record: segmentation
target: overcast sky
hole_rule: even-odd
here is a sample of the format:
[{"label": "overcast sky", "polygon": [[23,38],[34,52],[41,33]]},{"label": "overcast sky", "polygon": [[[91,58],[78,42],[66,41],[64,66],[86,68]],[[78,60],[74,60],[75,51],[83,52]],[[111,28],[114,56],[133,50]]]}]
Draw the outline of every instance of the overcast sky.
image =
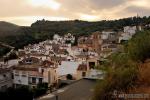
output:
[{"label": "overcast sky", "polygon": [[127,17],[136,16],[137,14],[141,16],[149,16],[150,14],[150,0],[0,0],[0,20],[11,22],[20,25],[30,25],[37,20],[43,19],[43,18],[47,20],[58,20],[56,21],[63,20],[71,20],[78,19],[90,21],[107,20],[123,18]]}]

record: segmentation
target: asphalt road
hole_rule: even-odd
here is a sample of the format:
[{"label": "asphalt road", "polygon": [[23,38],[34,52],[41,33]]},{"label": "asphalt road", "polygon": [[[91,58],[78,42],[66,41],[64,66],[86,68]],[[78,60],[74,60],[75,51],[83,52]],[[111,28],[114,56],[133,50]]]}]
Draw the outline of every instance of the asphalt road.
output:
[{"label": "asphalt road", "polygon": [[[54,92],[53,94],[49,94],[45,96],[40,99],[37,100],[92,100],[91,99],[93,92],[96,81],[83,79],[81,80],[76,82],[62,89],[58,90],[58,92],[57,92],[55,96]],[[57,94],[58,98],[59,99],[56,99],[56,96]]]}]

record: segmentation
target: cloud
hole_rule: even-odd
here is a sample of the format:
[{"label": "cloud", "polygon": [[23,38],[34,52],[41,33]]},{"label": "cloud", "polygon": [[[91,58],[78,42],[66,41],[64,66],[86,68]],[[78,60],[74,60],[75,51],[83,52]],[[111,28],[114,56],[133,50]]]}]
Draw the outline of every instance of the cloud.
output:
[{"label": "cloud", "polygon": [[82,14],[78,14],[80,15],[80,19],[83,20],[91,21],[95,21],[98,17],[99,16],[93,15]]},{"label": "cloud", "polygon": [[145,16],[149,16],[150,14],[150,9],[146,7],[141,7],[135,6],[131,6],[125,9],[126,14],[127,13],[130,14],[136,14]]},{"label": "cloud", "polygon": [[33,5],[31,6],[39,7],[50,8],[54,10],[58,10],[60,8],[61,4],[53,0],[28,0],[29,4]]},{"label": "cloud", "polygon": [[109,8],[109,9],[123,4],[128,1],[126,0],[87,0],[89,1],[89,5],[90,3],[93,8],[101,9],[105,9]]},{"label": "cloud", "polygon": [[142,16],[147,15],[147,17],[150,13],[150,9],[149,4],[150,6],[150,1],[148,0],[0,0],[0,7],[1,5],[0,14],[0,20],[10,21],[20,25],[29,25],[35,21],[35,20],[43,18],[50,20],[60,20],[71,19],[71,20],[75,19],[79,19],[93,21],[100,20],[115,19],[132,16],[135,16],[137,13]]}]

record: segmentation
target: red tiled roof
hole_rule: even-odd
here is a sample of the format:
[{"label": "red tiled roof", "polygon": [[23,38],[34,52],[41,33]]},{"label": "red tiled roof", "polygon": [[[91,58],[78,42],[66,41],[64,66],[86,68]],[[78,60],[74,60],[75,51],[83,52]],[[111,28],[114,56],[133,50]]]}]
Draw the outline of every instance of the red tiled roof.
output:
[{"label": "red tiled roof", "polygon": [[28,64],[25,62],[29,61],[33,64],[34,63],[39,63],[40,59],[39,59],[35,57],[26,57],[28,58],[25,58],[21,61],[19,61],[20,66],[21,65]]},{"label": "red tiled roof", "polygon": [[16,70],[29,71],[38,71],[38,68],[28,67],[15,67],[12,69]]},{"label": "red tiled roof", "polygon": [[46,61],[43,61],[43,65],[48,65],[46,64],[50,65],[54,65],[54,62],[48,60],[44,60]]}]

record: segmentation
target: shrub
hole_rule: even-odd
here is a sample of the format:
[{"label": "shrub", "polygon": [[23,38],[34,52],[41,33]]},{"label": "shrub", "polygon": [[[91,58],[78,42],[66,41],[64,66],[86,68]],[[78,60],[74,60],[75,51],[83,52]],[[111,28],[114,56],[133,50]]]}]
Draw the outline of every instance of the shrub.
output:
[{"label": "shrub", "polygon": [[34,90],[33,88],[34,97],[38,97],[45,94],[47,92],[48,88],[48,83],[42,83],[38,84],[38,85]]},{"label": "shrub", "polygon": [[140,32],[135,35],[128,43],[127,47],[127,51],[132,59],[135,61],[140,61],[144,62],[146,59],[150,57],[150,52],[149,54],[150,48],[150,31],[142,31],[144,32]]},{"label": "shrub", "polygon": [[16,88],[10,88],[5,91],[6,92],[1,92],[0,95],[1,100],[2,98],[6,100],[33,100],[33,94],[31,90],[30,90],[28,86],[21,86],[21,87],[14,89]]},{"label": "shrub", "polygon": [[124,92],[126,91],[135,84],[135,80],[137,79],[137,69],[134,67],[129,67],[127,68],[122,68],[112,69],[110,68],[105,78],[105,80],[99,81],[96,86],[95,89],[94,95],[93,99],[96,100],[102,100],[111,99],[112,94],[114,90],[120,91],[124,91]]}]

